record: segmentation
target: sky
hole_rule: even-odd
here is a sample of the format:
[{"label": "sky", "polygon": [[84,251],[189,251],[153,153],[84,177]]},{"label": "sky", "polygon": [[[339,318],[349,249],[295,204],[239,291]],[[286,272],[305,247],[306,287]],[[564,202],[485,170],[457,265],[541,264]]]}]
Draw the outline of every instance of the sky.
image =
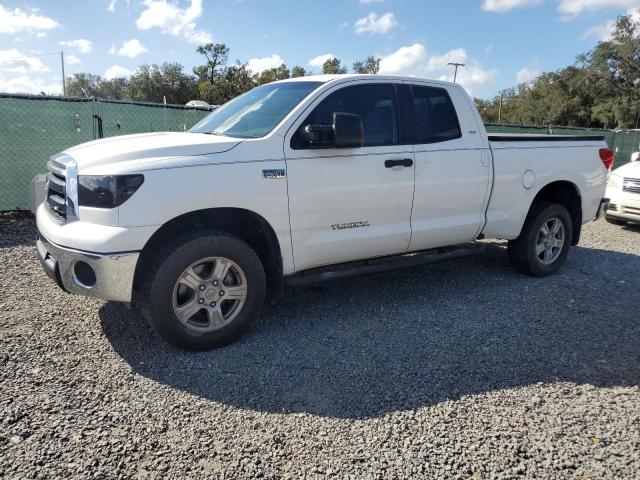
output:
[{"label": "sky", "polygon": [[640,18],[640,0],[272,0],[0,0],[0,92],[61,93],[61,72],[59,51],[64,51],[65,73],[86,72],[109,78],[129,75],[139,64],[178,61],[189,71],[204,60],[196,51],[196,46],[209,42],[225,43],[230,49],[230,60],[247,62],[254,72],[286,63],[289,67],[300,65],[319,74],[323,61],[335,56],[350,68],[353,62],[374,55],[381,58],[381,73],[407,75],[452,81],[453,71],[448,62],[464,63],[457,80],[474,96],[488,99],[501,90],[533,79],[541,72],[554,70],[573,63],[578,54],[588,51],[600,40],[606,39],[617,16],[629,12]]}]

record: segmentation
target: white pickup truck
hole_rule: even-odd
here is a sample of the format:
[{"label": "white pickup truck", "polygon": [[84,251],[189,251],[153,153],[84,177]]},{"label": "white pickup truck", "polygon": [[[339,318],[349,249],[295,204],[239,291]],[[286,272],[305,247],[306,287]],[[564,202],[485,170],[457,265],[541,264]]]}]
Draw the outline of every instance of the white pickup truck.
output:
[{"label": "white pickup truck", "polygon": [[298,285],[450,258],[469,253],[469,243],[481,238],[508,239],[508,254],[517,270],[540,277],[556,272],[565,261],[570,246],[578,243],[582,224],[600,216],[608,171],[614,156],[601,137],[488,135],[471,99],[458,84],[392,76],[342,75],[305,77],[262,85],[220,107],[187,132],[129,135],[89,142],[67,150],[49,160],[45,202],[37,209],[38,252],[46,272],[67,292],[135,304],[162,338],[182,348],[198,350],[222,345],[234,339],[257,315],[266,297],[277,297],[287,285]]}]

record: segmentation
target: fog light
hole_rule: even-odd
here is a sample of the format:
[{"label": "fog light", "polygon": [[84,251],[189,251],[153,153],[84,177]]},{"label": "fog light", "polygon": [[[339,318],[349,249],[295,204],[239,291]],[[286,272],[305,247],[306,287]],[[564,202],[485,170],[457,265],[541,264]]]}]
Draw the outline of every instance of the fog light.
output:
[{"label": "fog light", "polygon": [[91,266],[87,263],[83,261],[79,261],[74,264],[74,275],[76,283],[82,287],[87,288],[92,288],[96,283],[96,276],[94,271]]}]

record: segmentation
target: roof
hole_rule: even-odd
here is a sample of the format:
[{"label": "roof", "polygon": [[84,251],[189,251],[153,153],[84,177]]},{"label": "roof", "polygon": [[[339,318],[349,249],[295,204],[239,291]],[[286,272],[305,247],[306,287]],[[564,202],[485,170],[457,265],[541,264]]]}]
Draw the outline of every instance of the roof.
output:
[{"label": "roof", "polygon": [[459,86],[459,84],[440,80],[430,79],[411,76],[398,76],[388,75],[366,74],[334,74],[326,75],[314,75],[292,78],[279,81],[282,82],[299,82],[312,81],[326,83],[341,80],[376,79],[376,80],[391,81],[422,80],[442,85]]}]

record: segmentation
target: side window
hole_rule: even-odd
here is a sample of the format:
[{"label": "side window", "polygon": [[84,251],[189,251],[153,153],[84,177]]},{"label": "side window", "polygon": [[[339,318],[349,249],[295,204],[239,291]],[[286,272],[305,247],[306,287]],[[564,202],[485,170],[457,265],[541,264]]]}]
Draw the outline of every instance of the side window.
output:
[{"label": "side window", "polygon": [[452,102],[446,90],[441,88],[414,85],[412,87],[417,127],[416,138],[416,143],[434,143],[455,139],[461,137],[461,131],[456,112]]},{"label": "side window", "polygon": [[[364,135],[364,146],[373,146],[394,145],[398,143],[398,132],[397,111],[395,99],[395,91],[392,85],[375,84],[346,87],[331,94],[322,101],[304,121],[301,128],[310,125],[331,125],[333,121],[333,114],[337,112],[359,115],[363,123]],[[299,132],[295,133],[291,143],[292,148],[302,149],[307,147],[301,139]]]}]

